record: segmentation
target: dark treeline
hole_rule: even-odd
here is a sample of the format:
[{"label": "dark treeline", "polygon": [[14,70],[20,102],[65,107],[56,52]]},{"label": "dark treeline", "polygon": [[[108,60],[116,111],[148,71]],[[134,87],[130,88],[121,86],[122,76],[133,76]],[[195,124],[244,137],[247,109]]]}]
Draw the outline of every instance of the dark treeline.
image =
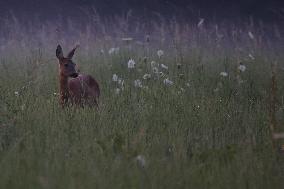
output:
[{"label": "dark treeline", "polygon": [[48,19],[56,18],[58,15],[72,17],[76,17],[81,16],[86,12],[95,10],[100,16],[109,16],[125,14],[127,11],[132,10],[135,14],[143,16],[149,16],[158,13],[165,17],[169,17],[176,16],[184,19],[201,17],[215,19],[231,19],[252,17],[259,19],[268,21],[281,20],[284,16],[284,0],[44,0],[27,0],[23,1],[19,0],[10,0],[8,1],[0,0],[0,12],[1,16],[12,13],[20,17],[25,18],[31,16],[37,15],[43,18]]}]

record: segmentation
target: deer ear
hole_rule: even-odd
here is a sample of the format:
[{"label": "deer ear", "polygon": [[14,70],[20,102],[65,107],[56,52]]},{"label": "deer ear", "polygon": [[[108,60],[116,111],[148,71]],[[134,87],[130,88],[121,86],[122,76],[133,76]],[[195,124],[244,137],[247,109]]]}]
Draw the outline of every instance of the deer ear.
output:
[{"label": "deer ear", "polygon": [[80,45],[76,45],[76,47],[71,50],[68,54],[67,58],[72,59],[73,55],[74,55],[75,51],[79,46]]},{"label": "deer ear", "polygon": [[63,53],[62,49],[60,45],[58,45],[56,51],[56,56],[58,59],[62,59],[63,57]]}]

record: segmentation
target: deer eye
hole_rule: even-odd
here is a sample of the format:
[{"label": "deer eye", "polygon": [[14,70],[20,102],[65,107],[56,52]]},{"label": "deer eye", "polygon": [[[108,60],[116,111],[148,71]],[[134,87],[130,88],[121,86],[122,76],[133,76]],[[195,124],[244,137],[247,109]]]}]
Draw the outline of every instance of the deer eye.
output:
[{"label": "deer eye", "polygon": [[68,66],[67,62],[66,64],[64,64],[65,67],[69,67]]}]

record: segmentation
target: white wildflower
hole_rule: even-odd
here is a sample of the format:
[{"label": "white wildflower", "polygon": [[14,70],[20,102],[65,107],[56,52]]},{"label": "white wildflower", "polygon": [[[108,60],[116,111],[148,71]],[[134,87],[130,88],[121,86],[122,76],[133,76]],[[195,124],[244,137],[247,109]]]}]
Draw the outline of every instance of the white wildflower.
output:
[{"label": "white wildflower", "polygon": [[160,58],[164,55],[164,51],[162,50],[158,50],[157,53],[158,57]]},{"label": "white wildflower", "polygon": [[255,57],[251,54],[248,55],[251,60],[255,60]]},{"label": "white wildflower", "polygon": [[138,79],[134,81],[134,86],[138,88],[142,88],[142,84],[141,80]]},{"label": "white wildflower", "polygon": [[197,25],[199,29],[200,28],[203,26],[205,19],[203,18],[199,18],[199,21]]},{"label": "white wildflower", "polygon": [[15,96],[19,96],[19,92],[17,91],[14,92]]},{"label": "white wildflower", "polygon": [[163,64],[159,65],[161,66],[161,68],[165,69],[169,69],[167,68],[169,67]]},{"label": "white wildflower", "polygon": [[119,47],[115,47],[117,48],[110,48],[108,52],[109,54],[110,55],[114,54],[118,54],[119,51]]},{"label": "white wildflower", "polygon": [[186,84],[187,87],[190,87],[190,83],[188,81]]},{"label": "white wildflower", "polygon": [[246,70],[246,66],[242,64],[241,63],[238,67],[238,69],[239,71],[244,72]]},{"label": "white wildflower", "polygon": [[117,74],[113,74],[112,79],[115,83],[116,82],[118,81],[118,77]]},{"label": "white wildflower", "polygon": [[228,75],[228,73],[226,72],[222,72],[221,71],[220,76],[225,77],[229,76]]},{"label": "white wildflower", "polygon": [[143,168],[146,166],[146,161],[144,156],[143,155],[139,155],[134,159],[136,160],[138,165]]},{"label": "white wildflower", "polygon": [[121,90],[120,88],[116,88],[115,90],[115,94],[119,94]]},{"label": "white wildflower", "polygon": [[160,65],[155,62],[155,61],[151,61],[151,67],[156,67]]},{"label": "white wildflower", "polygon": [[128,67],[129,69],[133,69],[134,68],[136,63],[135,62],[133,59],[130,59],[128,62]]},{"label": "white wildflower", "polygon": [[254,37],[254,34],[250,31],[249,30],[248,34],[251,40],[252,39],[253,41]]},{"label": "white wildflower", "polygon": [[166,79],[165,78],[163,82],[165,85],[169,85],[169,86],[174,84],[173,81],[172,81],[167,78]]},{"label": "white wildflower", "polygon": [[146,80],[151,78],[151,74],[144,74],[143,79]]},{"label": "white wildflower", "polygon": [[110,48],[108,52],[110,54],[108,55],[114,54],[115,50],[115,48]]},{"label": "white wildflower", "polygon": [[120,78],[118,78],[118,81],[117,81],[119,85],[124,86],[124,80]]},{"label": "white wildflower", "polygon": [[105,53],[103,49],[101,49],[100,52],[102,54],[104,54]]}]

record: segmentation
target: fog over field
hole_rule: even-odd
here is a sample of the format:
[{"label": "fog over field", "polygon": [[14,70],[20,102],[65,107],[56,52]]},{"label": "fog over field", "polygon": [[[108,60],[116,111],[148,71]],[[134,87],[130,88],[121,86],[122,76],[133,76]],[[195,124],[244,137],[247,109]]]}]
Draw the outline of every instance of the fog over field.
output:
[{"label": "fog over field", "polygon": [[[269,188],[282,189],[284,184],[284,37],[284,9],[283,2],[279,0],[266,1],[246,0],[239,1],[173,0],[122,0],[118,1],[104,0],[56,0],[46,1],[32,0],[20,1],[0,1],[0,171],[0,188],[154,188],[198,188],[235,189],[245,188],[265,189]],[[98,82],[101,93],[96,106],[87,102],[85,87],[91,85],[89,81],[80,80],[86,73]],[[71,86],[67,84],[75,80],[80,82],[75,90],[83,101],[73,102]]]},{"label": "fog over field", "polygon": [[122,0],[118,1],[108,0],[51,0],[47,1],[39,0],[25,0],[24,2],[19,0],[11,0],[7,1],[1,1],[0,4],[1,15],[5,15],[11,11],[18,15],[25,16],[30,16],[39,15],[47,19],[54,18],[54,15],[71,16],[81,16],[85,10],[95,9],[101,16],[107,16],[126,13],[129,9],[135,12],[139,12],[141,17],[149,14],[158,13],[166,17],[173,16],[188,17],[186,19],[197,17],[202,17],[220,19],[235,19],[239,17],[245,17],[252,16],[260,19],[272,21],[274,19],[278,19],[283,16],[279,15],[279,12],[283,11],[284,2],[280,0],[210,0],[212,1],[204,0],[143,0],[145,1],[137,0]]}]

